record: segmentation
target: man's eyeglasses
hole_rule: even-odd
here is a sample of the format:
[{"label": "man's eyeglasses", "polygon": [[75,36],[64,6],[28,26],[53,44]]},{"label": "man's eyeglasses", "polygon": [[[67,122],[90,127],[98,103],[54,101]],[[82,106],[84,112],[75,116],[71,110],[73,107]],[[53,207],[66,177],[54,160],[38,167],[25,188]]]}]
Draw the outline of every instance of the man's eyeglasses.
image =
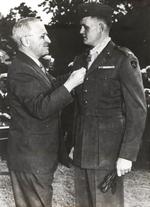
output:
[{"label": "man's eyeglasses", "polygon": [[[40,38],[44,40],[44,38],[45,40],[47,36],[49,39],[49,37],[48,33],[44,33],[38,36],[40,37]],[[28,35],[23,36],[25,37],[38,35],[36,34],[32,34]]]}]

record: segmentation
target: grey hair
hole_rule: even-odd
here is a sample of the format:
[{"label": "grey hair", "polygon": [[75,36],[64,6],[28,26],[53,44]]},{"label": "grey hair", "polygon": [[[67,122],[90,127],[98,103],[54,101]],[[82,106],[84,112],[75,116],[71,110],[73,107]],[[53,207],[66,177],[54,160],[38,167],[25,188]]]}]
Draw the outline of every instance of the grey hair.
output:
[{"label": "grey hair", "polygon": [[21,43],[20,39],[25,36],[28,35],[31,29],[31,23],[36,22],[40,22],[41,20],[35,17],[25,17],[27,18],[23,18],[17,21],[13,27],[12,32],[12,37],[15,42],[16,42],[19,47]]}]

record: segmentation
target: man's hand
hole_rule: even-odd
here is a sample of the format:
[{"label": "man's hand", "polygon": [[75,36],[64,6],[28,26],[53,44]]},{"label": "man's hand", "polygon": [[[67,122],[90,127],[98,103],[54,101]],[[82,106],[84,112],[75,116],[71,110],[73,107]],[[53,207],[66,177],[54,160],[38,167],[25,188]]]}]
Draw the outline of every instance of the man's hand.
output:
[{"label": "man's hand", "polygon": [[86,69],[82,67],[81,69],[74,71],[73,71],[68,79],[64,84],[64,85],[67,89],[69,92],[73,89],[79,85],[83,83],[86,72]]},{"label": "man's hand", "polygon": [[120,158],[118,158],[116,165],[117,171],[117,175],[120,176],[124,175],[129,172],[131,171],[132,165],[132,161],[126,159]]}]

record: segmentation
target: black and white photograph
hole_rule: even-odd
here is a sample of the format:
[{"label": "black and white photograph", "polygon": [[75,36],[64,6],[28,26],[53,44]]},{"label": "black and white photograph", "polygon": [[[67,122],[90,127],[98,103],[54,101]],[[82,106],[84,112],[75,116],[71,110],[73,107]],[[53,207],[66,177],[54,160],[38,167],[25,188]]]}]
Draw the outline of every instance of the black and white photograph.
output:
[{"label": "black and white photograph", "polygon": [[0,207],[150,207],[150,0],[0,0]]}]

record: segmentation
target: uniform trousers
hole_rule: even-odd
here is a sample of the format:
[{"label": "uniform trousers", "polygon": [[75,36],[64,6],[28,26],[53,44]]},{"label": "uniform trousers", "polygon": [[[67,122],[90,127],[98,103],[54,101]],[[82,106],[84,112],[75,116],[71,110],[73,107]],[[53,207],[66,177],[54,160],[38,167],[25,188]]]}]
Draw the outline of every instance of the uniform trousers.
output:
[{"label": "uniform trousers", "polygon": [[102,193],[98,187],[101,182],[102,182],[104,178],[110,171],[106,170],[92,169],[83,169],[76,167],[75,168],[75,181],[76,203],[76,207],[124,207],[124,198],[123,185],[123,181],[122,177],[118,177],[117,182],[117,186],[116,191],[114,194],[111,192],[111,188],[107,193]]},{"label": "uniform trousers", "polygon": [[36,174],[34,173],[18,172],[10,170],[10,174],[14,196],[16,207],[51,207],[52,205],[52,196],[53,188],[52,190],[53,173],[47,173],[39,174],[41,173]]}]

